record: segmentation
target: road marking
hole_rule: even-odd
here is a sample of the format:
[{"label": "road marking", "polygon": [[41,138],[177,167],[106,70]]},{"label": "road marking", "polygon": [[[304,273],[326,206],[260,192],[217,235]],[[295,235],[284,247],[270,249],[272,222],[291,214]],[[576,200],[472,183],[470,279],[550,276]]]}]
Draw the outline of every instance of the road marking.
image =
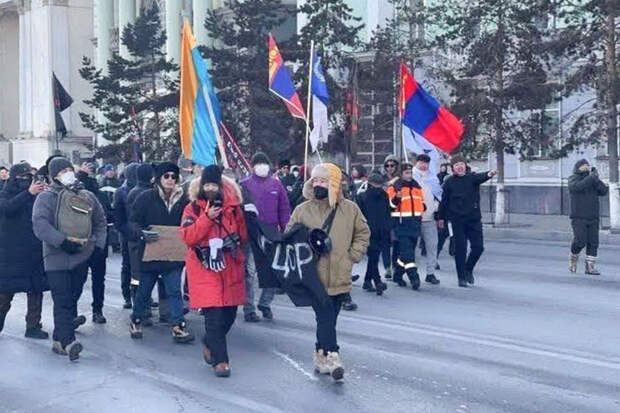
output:
[{"label": "road marking", "polygon": [[291,365],[291,366],[304,375],[312,381],[318,381],[318,379],[312,374],[306,371],[298,362],[294,360],[286,354],[280,352],[276,350],[273,350],[273,353],[281,358]]}]

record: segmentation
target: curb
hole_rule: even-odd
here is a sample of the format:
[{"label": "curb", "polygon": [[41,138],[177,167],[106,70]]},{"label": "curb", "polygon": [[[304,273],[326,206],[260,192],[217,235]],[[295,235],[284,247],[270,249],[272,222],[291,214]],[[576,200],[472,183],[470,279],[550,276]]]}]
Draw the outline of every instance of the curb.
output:
[{"label": "curb", "polygon": [[[533,240],[552,241],[571,242],[573,238],[573,233],[564,231],[538,231],[530,229],[508,228],[496,228],[489,225],[484,225],[484,238],[491,240],[509,240],[513,239],[524,240]],[[599,231],[599,244],[618,246],[620,244],[620,234],[613,234],[608,231]]]}]

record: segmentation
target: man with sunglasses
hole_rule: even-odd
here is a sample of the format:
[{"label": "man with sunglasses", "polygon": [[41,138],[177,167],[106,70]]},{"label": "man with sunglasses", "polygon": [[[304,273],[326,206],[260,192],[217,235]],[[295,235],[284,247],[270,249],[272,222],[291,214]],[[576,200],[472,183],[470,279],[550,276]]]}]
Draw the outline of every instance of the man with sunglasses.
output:
[{"label": "man with sunglasses", "polygon": [[[159,240],[159,233],[149,230],[154,225],[171,226],[180,227],[183,211],[188,203],[188,199],[181,186],[179,168],[176,164],[169,162],[163,162],[155,166],[155,184],[153,188],[142,193],[131,206],[130,217],[130,224],[136,236],[140,238],[140,243],[144,252],[144,244],[155,242]],[[140,261],[140,283],[137,290],[130,326],[131,337],[137,339],[142,338],[142,326],[146,316],[153,288],[159,276],[161,276],[166,289],[172,324],[171,334],[176,343],[187,343],[194,340],[194,335],[188,330],[184,319],[181,286],[181,277],[184,261]]]}]

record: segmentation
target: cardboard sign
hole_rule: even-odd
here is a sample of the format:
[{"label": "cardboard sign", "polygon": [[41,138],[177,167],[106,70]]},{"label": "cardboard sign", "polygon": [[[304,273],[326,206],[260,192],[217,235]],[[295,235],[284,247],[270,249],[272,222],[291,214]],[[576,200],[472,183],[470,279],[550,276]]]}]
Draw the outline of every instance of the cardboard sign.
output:
[{"label": "cardboard sign", "polygon": [[150,230],[159,233],[159,240],[155,242],[146,244],[142,262],[160,261],[185,261],[188,249],[181,239],[179,233],[179,227],[175,226],[169,226],[153,225]]}]

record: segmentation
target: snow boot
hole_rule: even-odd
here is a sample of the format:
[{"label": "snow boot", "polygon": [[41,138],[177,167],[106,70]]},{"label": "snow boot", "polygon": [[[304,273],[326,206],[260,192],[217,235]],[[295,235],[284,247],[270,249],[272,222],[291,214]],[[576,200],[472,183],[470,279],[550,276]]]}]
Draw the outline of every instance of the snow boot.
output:
[{"label": "snow boot", "polygon": [[372,282],[369,280],[365,280],[362,287],[364,291],[369,292],[375,292],[376,290],[374,286],[373,288]]},{"label": "snow boot", "polygon": [[388,285],[380,281],[379,281],[375,283],[376,293],[379,296],[381,296],[386,289],[387,291]]},{"label": "snow boot", "polygon": [[435,277],[434,274],[427,274],[425,280],[425,282],[435,285],[436,285],[440,284],[440,280]]},{"label": "snow boot", "polygon": [[393,277],[393,281],[401,287],[405,287],[406,283],[403,279],[404,271],[405,273],[404,268],[400,267],[398,267],[394,272]]},{"label": "snow boot", "polygon": [[39,339],[47,339],[49,338],[49,334],[43,330],[41,324],[40,324],[35,327],[31,328],[27,328],[25,332],[25,336],[26,338]]},{"label": "snow boot", "polygon": [[407,275],[411,283],[413,291],[414,290],[418,290],[420,286],[420,279],[418,273],[417,268],[414,267],[407,270]]},{"label": "snow boot", "polygon": [[329,374],[330,372],[326,364],[327,360],[325,355],[322,349],[319,349],[314,352],[313,358],[315,369],[316,372],[320,374]]},{"label": "snow boot", "polygon": [[271,311],[270,307],[257,305],[259,306],[256,307],[261,311],[262,315],[265,320],[273,320],[274,317],[273,316],[272,309]]},{"label": "snow boot", "polygon": [[332,378],[336,381],[342,380],[344,376],[344,367],[340,356],[338,352],[328,352],[326,357],[326,361],[325,366]]},{"label": "snow boot", "polygon": [[73,319],[73,329],[76,330],[82,325],[86,323],[86,318],[84,315],[80,315]]},{"label": "snow boot", "polygon": [[595,256],[586,256],[586,269],[585,273],[588,275],[601,275],[601,274],[595,267],[597,257]]},{"label": "snow boot", "polygon": [[75,340],[63,348],[65,349],[63,350],[68,354],[70,362],[71,361],[75,361],[79,359],[79,355],[83,349],[82,345],[79,341]]},{"label": "snow boot", "polygon": [[572,273],[576,273],[578,264],[579,256],[579,254],[576,254],[570,253],[569,258],[569,271]]},{"label": "snow boot", "polygon": [[475,281],[472,270],[466,270],[466,280],[468,284],[473,285],[474,285]]},{"label": "snow boot", "polygon": [[257,312],[252,312],[244,315],[244,319],[246,322],[257,323],[255,322],[260,322],[260,317],[255,313]]},{"label": "snow boot", "polygon": [[357,310],[358,306],[357,304],[353,302],[352,298],[349,297],[347,300],[342,302],[342,309],[346,311],[353,311]]},{"label": "snow boot", "polygon": [[57,354],[65,356],[68,354],[62,346],[60,341],[58,341],[54,340],[53,342],[52,351]]},{"label": "snow boot", "polygon": [[93,312],[92,319],[93,323],[98,324],[104,324],[108,321],[106,319],[101,312],[95,312],[94,314]]}]

